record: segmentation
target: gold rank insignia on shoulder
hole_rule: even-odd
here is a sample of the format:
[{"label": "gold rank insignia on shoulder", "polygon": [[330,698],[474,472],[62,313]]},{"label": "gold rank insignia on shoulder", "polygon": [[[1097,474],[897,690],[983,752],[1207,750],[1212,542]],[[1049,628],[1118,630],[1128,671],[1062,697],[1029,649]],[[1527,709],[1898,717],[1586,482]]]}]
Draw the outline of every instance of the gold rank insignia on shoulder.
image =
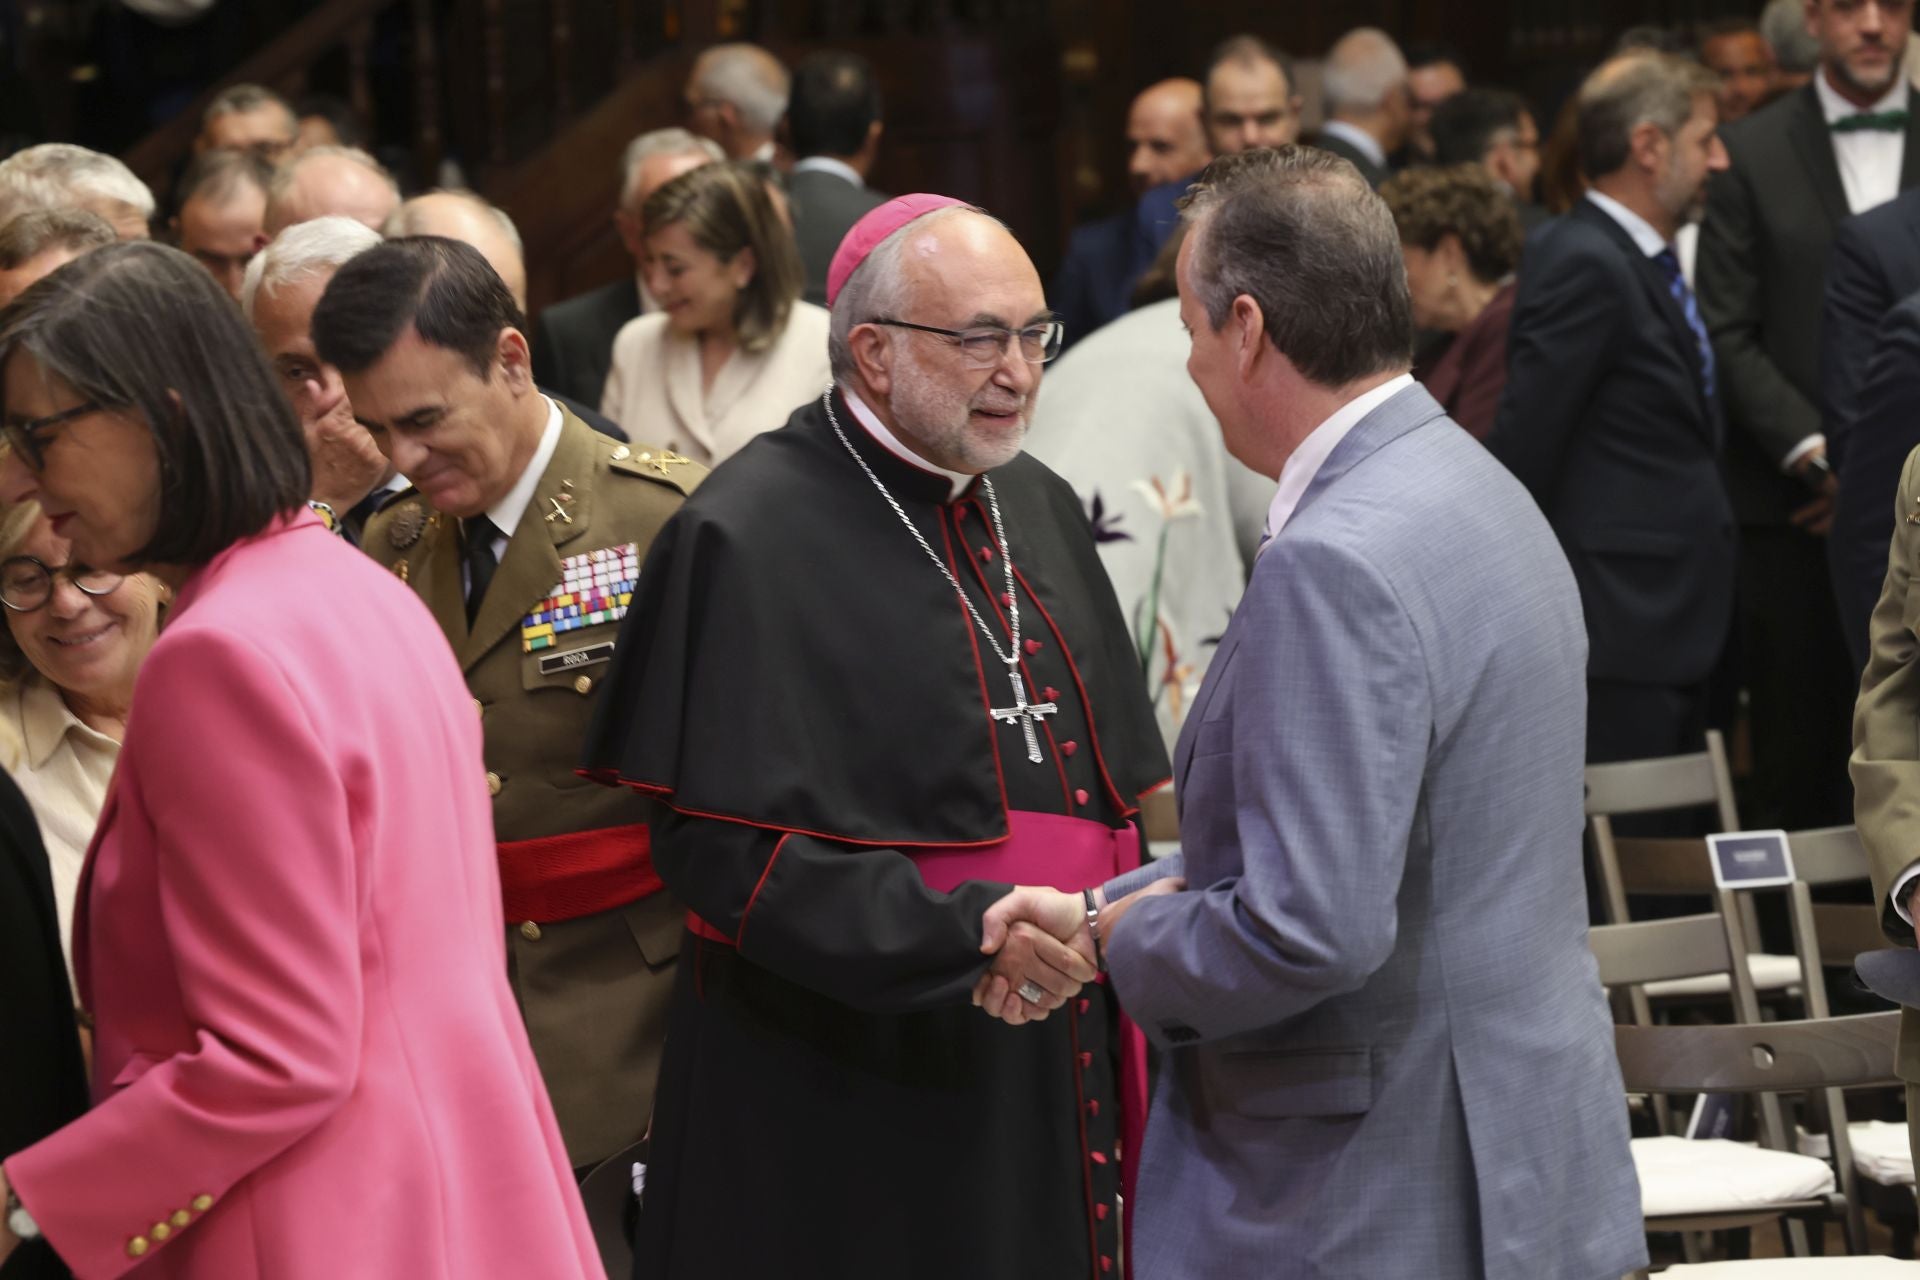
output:
[{"label": "gold rank insignia on shoulder", "polygon": [[623,461],[631,456],[631,451],[627,445],[623,444],[616,444],[613,449],[610,456],[613,461]]},{"label": "gold rank insignia on shoulder", "polygon": [[427,518],[423,508],[419,502],[409,501],[395,513],[389,529],[390,544],[397,550],[405,550],[413,546],[418,541],[427,525]]},{"label": "gold rank insignia on shoulder", "polygon": [[637,461],[647,466],[653,473],[665,478],[670,478],[673,474],[672,467],[691,465],[692,460],[678,454],[671,449],[662,449],[655,451],[642,451],[637,456]]}]

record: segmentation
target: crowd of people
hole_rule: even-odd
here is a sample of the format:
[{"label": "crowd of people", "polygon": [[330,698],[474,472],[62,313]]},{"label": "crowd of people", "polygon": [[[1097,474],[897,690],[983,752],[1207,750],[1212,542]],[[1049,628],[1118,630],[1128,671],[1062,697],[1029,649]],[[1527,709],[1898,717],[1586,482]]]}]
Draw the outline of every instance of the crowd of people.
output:
[{"label": "crowd of people", "polygon": [[[634,274],[528,317],[526,247],[507,213],[465,188],[406,192],[343,123],[246,84],[215,97],[165,213],[114,157],[47,141],[0,163],[0,899],[8,1092],[0,1112],[0,1274],[27,1276],[566,1276],[709,1277],[1400,1275],[1613,1280],[1649,1259],[1611,1018],[1586,939],[1582,766],[1696,752],[1710,727],[1740,732],[1753,826],[1836,826],[1859,819],[1891,941],[1913,943],[1920,666],[1900,523],[1920,524],[1920,164],[1910,0],[1774,0],[1763,15],[1686,32],[1634,28],[1551,118],[1441,49],[1355,29],[1304,68],[1259,34],[1226,38],[1196,75],[1147,85],[1126,115],[1130,207],[1076,229],[1051,284],[993,213],[948,195],[871,190],[886,132],[874,70],[861,56],[715,45],[692,64],[684,122],[643,131],[620,155],[616,226]],[[1142,809],[1173,788],[1179,849],[1149,857]],[[612,1222],[589,1222],[578,1184],[618,1178]],[[1514,1103],[1551,1080],[1551,1125]]]}]

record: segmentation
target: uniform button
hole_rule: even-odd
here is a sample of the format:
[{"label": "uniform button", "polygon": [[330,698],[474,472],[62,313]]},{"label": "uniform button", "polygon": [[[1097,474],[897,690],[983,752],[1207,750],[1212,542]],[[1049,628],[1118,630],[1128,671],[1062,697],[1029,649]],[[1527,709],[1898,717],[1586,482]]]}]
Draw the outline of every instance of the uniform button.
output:
[{"label": "uniform button", "polygon": [[483,717],[485,710],[485,704],[477,698],[472,701],[477,715]]},{"label": "uniform button", "polygon": [[503,789],[503,781],[497,773],[489,771],[486,775],[486,784],[490,796],[497,797]]},{"label": "uniform button", "polygon": [[540,926],[531,919],[521,924],[519,930],[523,938],[531,942],[540,940],[542,933]]},{"label": "uniform button", "polygon": [[150,1249],[150,1244],[147,1238],[143,1236],[135,1236],[127,1242],[126,1251],[130,1257],[139,1258],[144,1256]]},{"label": "uniform button", "polygon": [[154,1223],[149,1232],[151,1239],[157,1242],[164,1242],[172,1233],[171,1227],[164,1221]]},{"label": "uniform button", "polygon": [[214,1200],[211,1195],[202,1194],[191,1200],[191,1206],[194,1211],[204,1213],[213,1207]]},{"label": "uniform button", "polygon": [[625,444],[615,445],[610,457],[615,461],[623,461],[631,456],[631,451]]},{"label": "uniform button", "polygon": [[183,1209],[173,1213],[171,1220],[172,1225],[177,1228],[185,1228],[191,1221],[191,1215],[187,1210]]},{"label": "uniform button", "polygon": [[584,695],[589,694],[593,687],[593,678],[583,674],[575,679],[572,686],[577,693]]}]

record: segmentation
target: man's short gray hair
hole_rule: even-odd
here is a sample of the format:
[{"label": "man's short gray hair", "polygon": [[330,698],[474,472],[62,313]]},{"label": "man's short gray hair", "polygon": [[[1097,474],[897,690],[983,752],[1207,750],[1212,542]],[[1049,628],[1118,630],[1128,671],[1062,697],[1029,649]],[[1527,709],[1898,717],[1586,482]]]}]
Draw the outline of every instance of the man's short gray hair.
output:
[{"label": "man's short gray hair", "polygon": [[1716,95],[1719,78],[1698,63],[1673,55],[1644,50],[1623,54],[1599,66],[1580,87],[1577,96],[1577,147],[1581,170],[1592,181],[1618,172],[1631,158],[1632,132],[1642,124],[1652,124],[1671,138],[1692,117],[1697,97]]},{"label": "man's short gray hair", "polygon": [[1413,329],[1400,235],[1387,205],[1349,161],[1312,147],[1288,146],[1258,149],[1215,159],[1181,203],[1189,228],[1188,283],[1214,331],[1226,323],[1238,298],[1249,297],[1261,310],[1268,340],[1305,378],[1322,387],[1339,388],[1378,373],[1403,371],[1410,365]]},{"label": "man's short gray hair", "polygon": [[790,78],[784,67],[768,51],[750,43],[728,43],[711,47],[699,58],[694,86],[699,93],[734,105],[745,124],[756,131],[771,132],[785,115],[790,89]]},{"label": "man's short gray hair", "polygon": [[29,211],[0,224],[0,270],[14,270],[50,250],[65,249],[76,255],[116,242],[117,234],[113,226],[97,214],[80,208],[55,208]]},{"label": "man's short gray hair", "polygon": [[47,143],[25,148],[0,163],[0,225],[21,213],[42,209],[83,206],[90,197],[122,203],[150,221],[156,207],[150,189],[118,158],[69,143]]},{"label": "man's short gray hair", "polygon": [[1328,113],[1345,110],[1370,111],[1378,108],[1397,87],[1405,83],[1408,77],[1408,67],[1401,50],[1388,34],[1376,28],[1359,28],[1340,38],[1329,52],[1322,71],[1322,85]]},{"label": "man's short gray hair", "polygon": [[639,170],[646,161],[656,156],[702,155],[710,161],[719,162],[726,160],[726,154],[717,143],[677,126],[651,130],[636,137],[627,145],[621,161],[619,199],[623,206],[631,196]]},{"label": "man's short gray hair", "polygon": [[1804,0],[1770,0],[1762,13],[1758,23],[1761,34],[1771,47],[1780,70],[1793,74],[1811,74],[1817,69],[1820,59],[1820,45],[1818,39],[1806,30]]},{"label": "man's short gray hair", "polygon": [[431,230],[420,215],[418,201],[430,195],[451,197],[464,202],[492,218],[516,252],[524,259],[524,243],[513,220],[505,211],[471,190],[450,188],[438,188],[413,197],[399,205],[387,219],[381,230],[386,238],[393,239],[429,234],[443,234]]},{"label": "man's short gray hair", "polygon": [[400,198],[398,185],[390,172],[373,155],[361,148],[330,145],[322,145],[307,149],[278,168],[269,189],[269,201],[278,201],[290,190],[300,169],[313,161],[329,157],[345,158],[368,170],[394,191],[396,202]]},{"label": "man's short gray hair", "polygon": [[968,213],[1004,225],[976,205],[958,205],[936,209],[901,226],[880,242],[848,277],[830,308],[829,363],[835,380],[850,376],[856,368],[851,352],[850,335],[852,328],[882,318],[897,318],[908,302],[909,285],[900,264],[906,241],[948,218]]},{"label": "man's short gray hair", "polygon": [[257,295],[263,289],[273,292],[285,285],[333,270],[364,251],[383,242],[380,234],[345,216],[326,216],[288,227],[249,261],[241,293],[241,307],[251,321]]}]

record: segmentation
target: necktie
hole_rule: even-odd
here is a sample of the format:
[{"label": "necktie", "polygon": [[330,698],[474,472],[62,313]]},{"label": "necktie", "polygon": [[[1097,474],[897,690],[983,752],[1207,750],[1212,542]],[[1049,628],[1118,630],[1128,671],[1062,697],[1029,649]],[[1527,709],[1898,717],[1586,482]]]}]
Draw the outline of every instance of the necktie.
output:
[{"label": "necktie", "polygon": [[468,588],[466,598],[466,615],[470,626],[476,617],[489,584],[498,566],[498,560],[493,549],[493,543],[499,532],[492,522],[483,514],[462,521],[463,554],[468,576]]},{"label": "necktie", "polygon": [[1874,132],[1904,132],[1908,126],[1910,113],[1906,110],[1887,110],[1889,111],[1859,113],[1839,118],[1830,124],[1831,131],[1835,133]]},{"label": "necktie", "polygon": [[1670,246],[1654,256],[1654,261],[1662,268],[1668,279],[1669,292],[1684,314],[1685,320],[1695,339],[1700,363],[1702,383],[1708,400],[1712,400],[1716,394],[1716,369],[1714,352],[1708,332],[1701,317],[1695,296],[1685,280],[1677,255]]}]

